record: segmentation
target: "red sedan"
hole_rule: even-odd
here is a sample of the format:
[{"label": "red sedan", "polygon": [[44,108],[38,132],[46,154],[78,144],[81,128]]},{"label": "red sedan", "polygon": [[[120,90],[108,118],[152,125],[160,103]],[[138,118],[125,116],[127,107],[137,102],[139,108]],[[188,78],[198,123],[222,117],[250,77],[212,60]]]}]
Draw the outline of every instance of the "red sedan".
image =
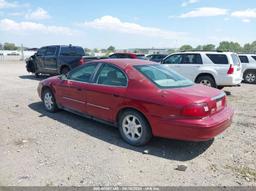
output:
[{"label": "red sedan", "polygon": [[118,127],[121,135],[124,140],[130,144],[135,146],[146,144],[152,136],[156,136],[174,139],[196,141],[202,141],[211,139],[222,132],[231,125],[233,110],[226,103],[226,97],[223,91],[201,85],[197,85],[166,67],[166,66],[147,61],[135,59],[108,59],[93,61],[80,66],[73,70],[67,75],[58,76],[47,79],[39,83],[38,90],[39,95],[43,102],[46,109],[50,112],[54,112],[58,109],[62,109],[87,117],[111,124]]}]

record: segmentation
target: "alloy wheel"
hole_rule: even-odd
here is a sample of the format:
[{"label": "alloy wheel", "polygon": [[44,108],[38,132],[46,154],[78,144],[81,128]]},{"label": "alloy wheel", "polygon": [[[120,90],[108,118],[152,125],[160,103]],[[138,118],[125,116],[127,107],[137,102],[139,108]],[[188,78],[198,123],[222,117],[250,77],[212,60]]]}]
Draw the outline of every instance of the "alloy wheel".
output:
[{"label": "alloy wheel", "polygon": [[46,109],[51,110],[53,109],[54,105],[53,99],[53,95],[49,92],[46,92],[44,96],[44,104],[46,108]]},{"label": "alloy wheel", "polygon": [[200,84],[202,84],[209,87],[212,87],[212,85],[210,81],[208,80],[201,80]]},{"label": "alloy wheel", "polygon": [[138,118],[136,116],[132,115],[128,115],[123,119],[122,126],[123,131],[125,135],[128,139],[132,141],[136,141],[140,139],[142,135],[143,131],[142,125]]},{"label": "alloy wheel", "polygon": [[253,83],[256,79],[256,74],[252,73],[248,73],[245,77],[246,81],[250,83]]}]

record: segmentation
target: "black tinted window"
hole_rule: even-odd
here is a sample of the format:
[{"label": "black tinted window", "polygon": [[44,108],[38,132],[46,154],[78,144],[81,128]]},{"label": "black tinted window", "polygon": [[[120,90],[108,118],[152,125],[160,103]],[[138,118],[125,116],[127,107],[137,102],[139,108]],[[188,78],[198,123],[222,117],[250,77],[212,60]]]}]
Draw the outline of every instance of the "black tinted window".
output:
[{"label": "black tinted window", "polygon": [[200,54],[183,54],[182,57],[181,64],[202,64],[202,59]]},{"label": "black tinted window", "polygon": [[174,55],[172,55],[165,59],[163,63],[166,64],[180,64],[182,59],[182,55],[178,54]]},{"label": "black tinted window", "polygon": [[240,61],[243,63],[249,63],[249,60],[247,56],[239,56]]},{"label": "black tinted window", "polygon": [[127,85],[127,81],[126,77],[123,72],[119,69],[113,66],[111,66],[107,64],[105,64],[100,71],[98,77],[97,82],[98,84],[114,86],[125,86]]},{"label": "black tinted window", "polygon": [[84,56],[85,54],[84,50],[82,48],[74,47],[61,47],[61,50],[60,55],[63,56]]},{"label": "black tinted window", "polygon": [[57,47],[48,47],[45,55],[48,56],[52,56],[56,55],[56,53]]},{"label": "black tinted window", "polygon": [[256,56],[252,56],[252,57],[256,62]]},{"label": "black tinted window", "polygon": [[226,55],[224,54],[207,54],[207,55],[211,61],[215,64],[228,64],[228,59]]},{"label": "black tinted window", "polygon": [[76,81],[86,82],[90,82],[90,80],[95,71],[97,67],[97,64],[87,64],[77,68],[69,73],[68,78],[68,79]]},{"label": "black tinted window", "polygon": [[37,51],[37,53],[39,56],[44,56],[46,52],[47,48],[45,47],[41,48]]}]

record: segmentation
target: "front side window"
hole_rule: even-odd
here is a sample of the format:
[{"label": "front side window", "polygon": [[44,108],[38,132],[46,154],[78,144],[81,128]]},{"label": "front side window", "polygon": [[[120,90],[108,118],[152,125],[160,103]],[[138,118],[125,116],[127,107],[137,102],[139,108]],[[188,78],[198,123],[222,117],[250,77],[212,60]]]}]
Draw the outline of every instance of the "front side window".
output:
[{"label": "front side window", "polygon": [[93,63],[91,64],[87,64],[79,67],[69,73],[68,78],[70,80],[78,81],[83,82],[90,82],[91,78],[95,72],[96,69],[98,64]]},{"label": "front side window", "polygon": [[239,56],[239,58],[242,64],[243,63],[249,63],[249,60],[247,56]]},{"label": "front side window", "polygon": [[97,78],[97,83],[99,84],[113,86],[127,86],[127,79],[123,72],[119,69],[115,67],[108,64],[105,64],[100,71]]},{"label": "front side window", "polygon": [[178,54],[170,56],[164,60],[164,64],[180,64],[182,60],[182,55]]},{"label": "front side window", "polygon": [[188,79],[187,79],[179,74],[170,69],[168,66],[162,65],[140,65],[136,66],[133,66],[141,73],[152,82],[158,86],[160,88],[172,88],[183,87],[192,86],[194,83]]},{"label": "front side window", "polygon": [[42,47],[44,48],[40,48],[37,52],[37,55],[40,56],[44,56],[47,50],[47,47]]},{"label": "front side window", "polygon": [[45,55],[48,56],[54,56],[56,53],[57,47],[48,47]]},{"label": "front side window", "polygon": [[229,64],[227,56],[224,54],[206,54],[209,59],[215,64]]}]

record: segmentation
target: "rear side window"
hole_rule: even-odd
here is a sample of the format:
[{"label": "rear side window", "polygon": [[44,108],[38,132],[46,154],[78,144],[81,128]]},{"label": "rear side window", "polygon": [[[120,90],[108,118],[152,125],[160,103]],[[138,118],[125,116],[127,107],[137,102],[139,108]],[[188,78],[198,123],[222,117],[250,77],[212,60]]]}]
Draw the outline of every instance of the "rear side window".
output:
[{"label": "rear side window", "polygon": [[123,72],[119,69],[113,66],[111,66],[107,64],[105,64],[102,68],[100,72],[99,73],[97,81],[98,84],[113,86],[125,86],[127,85],[127,81],[126,77]]},{"label": "rear side window", "polygon": [[63,56],[84,56],[85,54],[84,50],[82,48],[76,47],[61,47],[61,50],[60,55]]},{"label": "rear side window", "polygon": [[236,54],[232,54],[231,56],[233,61],[233,64],[236,66],[240,66],[240,59],[239,58]]},{"label": "rear side window", "polygon": [[256,62],[256,56],[252,56],[252,57]]},{"label": "rear side window", "polygon": [[202,64],[202,59],[200,54],[184,54],[183,53],[182,58],[181,64]]},{"label": "rear side window", "polygon": [[249,63],[249,60],[247,56],[239,56],[239,58],[242,64],[243,63]]},{"label": "rear side window", "polygon": [[227,56],[224,54],[206,54],[209,59],[215,64],[229,64]]}]

